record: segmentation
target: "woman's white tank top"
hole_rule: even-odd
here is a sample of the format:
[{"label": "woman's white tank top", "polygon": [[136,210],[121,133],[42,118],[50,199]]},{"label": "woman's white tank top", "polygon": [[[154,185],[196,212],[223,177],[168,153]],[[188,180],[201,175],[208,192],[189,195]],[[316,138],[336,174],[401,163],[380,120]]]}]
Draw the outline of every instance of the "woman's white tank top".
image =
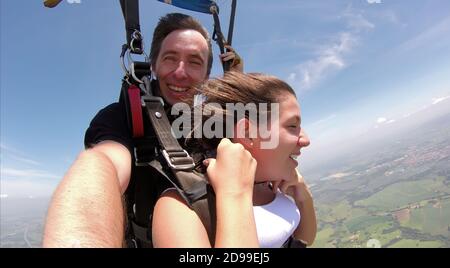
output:
[{"label": "woman's white tank top", "polygon": [[281,192],[278,191],[273,201],[265,205],[259,206],[254,206],[254,213],[259,243],[261,248],[280,248],[284,243],[293,233],[297,227],[300,221],[300,212],[295,203],[292,199]]}]

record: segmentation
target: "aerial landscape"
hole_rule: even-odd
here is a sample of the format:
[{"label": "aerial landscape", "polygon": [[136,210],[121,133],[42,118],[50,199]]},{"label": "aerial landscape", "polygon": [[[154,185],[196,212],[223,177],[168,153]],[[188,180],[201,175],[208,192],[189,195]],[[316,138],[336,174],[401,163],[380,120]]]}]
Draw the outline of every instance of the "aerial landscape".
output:
[{"label": "aerial landscape", "polygon": [[348,166],[343,165],[312,184],[319,225],[319,230],[314,247],[450,247],[450,123],[450,114],[449,113],[382,142],[345,160]]},{"label": "aerial landscape", "polygon": [[[238,57],[227,56],[234,64],[243,63],[244,73],[262,73],[277,77],[291,86],[295,93],[300,109],[295,106],[295,128],[299,131],[279,148],[296,154],[299,170],[312,192],[317,221],[317,236],[311,248],[450,248],[450,0],[423,1],[419,0],[328,0],[316,1],[298,0],[268,1],[248,0],[218,0],[223,35],[233,37],[227,52]],[[152,41],[156,27],[164,15],[179,12],[193,17],[203,25],[211,38],[217,35],[214,17],[210,14],[178,7],[175,3],[212,2],[208,0],[184,1],[141,0],[136,1],[52,0],[24,1],[0,0],[0,248],[41,248],[47,211],[56,187],[78,172],[70,172],[89,146],[111,139],[125,141],[133,134],[120,126],[122,139],[112,134],[100,135],[95,142],[88,142],[86,132],[107,107],[123,98],[125,81],[131,82],[130,71],[136,71],[132,62],[148,61],[154,48]],[[225,65],[219,57],[223,49],[213,42],[202,47],[210,49],[208,59],[200,64],[204,72],[193,79],[184,60],[178,59],[166,78],[174,78],[170,83],[164,83],[164,77],[156,74],[156,62],[142,65],[151,79],[163,79],[150,84],[163,86],[152,91],[163,96],[164,88],[178,97],[193,92],[193,86],[199,86],[202,79],[221,77],[225,74]],[[73,222],[89,223],[84,216],[110,211],[110,202],[101,202],[107,194],[92,194],[93,186],[90,182],[100,179],[103,169],[92,165],[93,169],[86,167],[71,182],[70,193],[83,198],[55,198],[52,208],[75,201],[77,209],[61,209],[58,220],[75,213],[69,220],[54,222],[76,226]],[[142,37],[143,55],[126,52],[130,32],[125,21],[123,3],[139,3],[140,30],[133,32],[133,37]],[[131,160],[137,150],[126,141]],[[133,186],[126,175],[121,182],[122,187]],[[302,137],[307,135],[311,141],[301,146]],[[109,134],[109,123],[98,128]],[[91,204],[107,204],[103,210]],[[55,4],[54,8],[47,8],[44,2]],[[281,103],[283,97],[270,93]],[[203,103],[205,95],[193,103]],[[236,14],[230,16],[236,1]],[[234,31],[230,20],[235,15]],[[102,192],[109,187],[96,187]],[[48,227],[49,232],[61,229]],[[124,124],[126,120],[113,123]],[[78,235],[73,228],[70,233]]]}]

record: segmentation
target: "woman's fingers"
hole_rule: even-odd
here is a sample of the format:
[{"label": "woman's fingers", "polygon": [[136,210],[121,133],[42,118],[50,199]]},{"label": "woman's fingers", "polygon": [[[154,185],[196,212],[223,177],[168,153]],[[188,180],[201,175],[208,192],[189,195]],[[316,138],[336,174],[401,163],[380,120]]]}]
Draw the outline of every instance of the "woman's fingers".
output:
[{"label": "woman's fingers", "polygon": [[280,185],[281,181],[275,181],[274,183],[273,181],[272,188],[273,192],[276,193]]}]

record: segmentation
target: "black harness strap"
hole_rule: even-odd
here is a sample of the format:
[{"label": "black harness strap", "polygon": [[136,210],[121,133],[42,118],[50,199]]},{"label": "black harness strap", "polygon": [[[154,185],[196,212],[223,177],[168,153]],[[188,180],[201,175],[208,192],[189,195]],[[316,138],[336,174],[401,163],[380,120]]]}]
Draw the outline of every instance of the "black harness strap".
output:
[{"label": "black harness strap", "polygon": [[305,248],[308,246],[303,242],[293,237],[293,234],[282,246],[282,248]]},{"label": "black harness strap", "polygon": [[[224,46],[227,42],[222,32],[220,22],[219,15],[218,17],[219,11],[217,5],[212,5],[210,8],[211,14],[213,15],[214,23],[214,29],[213,33],[212,38],[218,45],[220,49],[220,53],[222,54],[226,51],[225,50]],[[230,63],[231,62],[227,61],[223,63],[223,68],[224,72],[226,72],[230,70]]]},{"label": "black harness strap", "polygon": [[[135,166],[150,166],[174,188],[175,188],[191,209],[195,211],[200,218],[208,233],[211,245],[214,245],[215,237],[215,199],[213,190],[208,183],[206,178],[193,172],[195,166],[194,161],[190,155],[179,145],[178,141],[172,134],[172,130],[163,105],[164,105],[162,98],[153,96],[152,90],[147,87],[151,84],[148,77],[143,77],[144,84],[140,84],[142,91],[146,93],[141,97],[146,116],[151,123],[159,144],[159,148],[156,153],[158,154],[157,159],[147,156],[149,155],[156,155],[148,150],[151,148],[141,149],[139,145],[135,147]],[[136,226],[132,226],[133,230],[137,230],[134,235],[144,242],[144,245],[150,243],[151,234],[144,232]],[[147,218],[151,223],[151,219]],[[144,235],[144,237],[138,237]]]},{"label": "black harness strap", "polygon": [[232,44],[232,40],[234,28],[235,15],[236,9],[237,0],[232,0],[231,10],[229,26],[228,31],[228,36],[227,40],[229,45],[231,46]]},{"label": "black harness strap", "polygon": [[142,36],[140,36],[139,12],[139,0],[120,0],[121,7],[123,16],[125,21],[127,44],[130,49],[131,53],[138,54],[143,54]]}]

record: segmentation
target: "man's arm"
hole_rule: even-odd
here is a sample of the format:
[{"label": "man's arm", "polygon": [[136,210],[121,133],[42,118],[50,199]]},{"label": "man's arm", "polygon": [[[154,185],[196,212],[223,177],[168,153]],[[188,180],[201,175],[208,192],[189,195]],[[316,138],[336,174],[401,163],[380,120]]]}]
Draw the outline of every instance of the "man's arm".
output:
[{"label": "man's arm", "polygon": [[125,214],[122,199],[122,195],[125,191],[129,183],[131,171],[131,155],[126,147],[116,142],[106,141],[82,152],[66,174],[54,193],[48,212],[44,234],[43,247],[122,247],[124,232],[124,220]]}]

